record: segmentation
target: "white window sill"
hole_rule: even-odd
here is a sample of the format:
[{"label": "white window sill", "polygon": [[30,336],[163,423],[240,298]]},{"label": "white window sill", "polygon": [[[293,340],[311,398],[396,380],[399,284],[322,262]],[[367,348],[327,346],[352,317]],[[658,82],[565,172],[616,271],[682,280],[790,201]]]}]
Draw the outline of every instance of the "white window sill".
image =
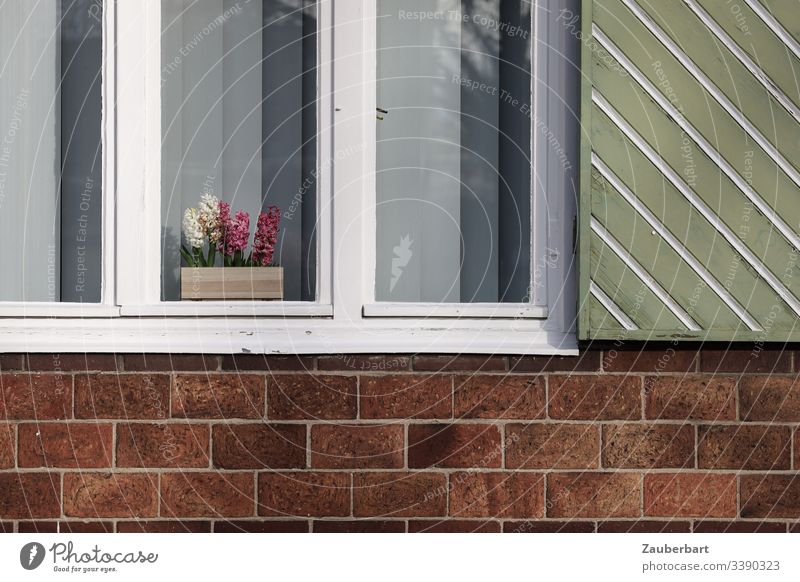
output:
[{"label": "white window sill", "polygon": [[536,355],[578,355],[576,334],[549,331],[538,321],[505,321],[479,320],[439,322],[437,328],[422,320],[399,320],[389,323],[365,319],[361,324],[346,327],[329,319],[291,319],[281,320],[240,317],[216,318],[121,317],[101,319],[0,319],[0,352],[47,352],[154,353],[291,354],[422,353],[453,353]]}]

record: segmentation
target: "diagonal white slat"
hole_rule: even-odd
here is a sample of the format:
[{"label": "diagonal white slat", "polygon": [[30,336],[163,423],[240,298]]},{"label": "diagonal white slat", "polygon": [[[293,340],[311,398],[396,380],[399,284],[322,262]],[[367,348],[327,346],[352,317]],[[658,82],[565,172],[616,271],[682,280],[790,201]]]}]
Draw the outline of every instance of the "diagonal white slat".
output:
[{"label": "diagonal white slat", "polygon": [[635,324],[609,296],[597,285],[594,281],[590,280],[589,292],[599,301],[619,324],[625,329],[629,331],[635,331],[639,329]]},{"label": "diagonal white slat", "polygon": [[649,272],[636,261],[624,246],[617,241],[595,217],[590,217],[590,226],[592,230],[618,257],[662,302],[671,313],[685,326],[691,331],[701,331],[700,327],[691,317],[675,300],[652,276]]},{"label": "diagonal white slat", "polygon": [[791,116],[800,124],[800,109],[777,85],[765,72],[762,68],[753,61],[750,57],[728,34],[695,0],[683,0],[688,7],[698,18],[741,63]]},{"label": "diagonal white slat", "polygon": [[[713,82],[659,26],[647,16],[649,23],[644,23],[654,35],[681,64],[703,87],[714,99],[754,140],[795,183],[800,187],[800,173],[742,112]],[[593,35],[602,42],[604,41],[612,45],[618,54],[625,54],[593,23]],[[631,0],[623,0],[626,4],[636,4]],[[635,68],[632,62],[625,57],[628,62]],[[640,20],[645,16],[636,15]]]},{"label": "diagonal white slat", "polygon": [[691,188],[636,131],[595,88],[592,88],[592,102],[611,119],[620,130],[676,188],[687,200],[737,251],[792,310],[800,317],[800,302],[782,282],[777,278],[721,219],[699,197]]},{"label": "diagonal white slat", "polygon": [[598,171],[611,185],[634,209],[651,227],[655,232],[659,234],[683,261],[687,263],[708,286],[714,291],[731,311],[748,326],[751,331],[763,331],[757,322],[739,303],[730,293],[693,255],[638,198],[616,174],[593,152],[592,157],[592,164]]},{"label": "diagonal white slat", "polygon": [[755,12],[790,51],[794,54],[796,58],[800,59],[800,44],[794,38],[770,12],[767,8],[762,5],[758,0],[744,0],[747,5]]},{"label": "diagonal white slat", "polygon": [[[613,43],[600,29],[593,25],[593,34],[595,38],[627,71],[647,93],[692,139],[700,148],[725,174],[736,186],[794,247],[800,250],[800,237],[794,231],[773,208],[769,206],[757,192],[686,118],[646,77]],[[800,185],[800,174],[798,174],[798,185]]]}]

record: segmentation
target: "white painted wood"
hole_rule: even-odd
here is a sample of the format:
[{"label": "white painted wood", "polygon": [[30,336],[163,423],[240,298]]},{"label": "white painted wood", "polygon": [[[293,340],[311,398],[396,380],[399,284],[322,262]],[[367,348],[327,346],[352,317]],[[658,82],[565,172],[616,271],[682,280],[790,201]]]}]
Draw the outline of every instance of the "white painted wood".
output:
[{"label": "white painted wood", "polygon": [[0,320],[0,351],[51,352],[157,353],[304,354],[391,353],[452,353],[574,355],[578,353],[574,334],[553,332],[540,329],[517,329],[510,333],[508,326],[487,325],[476,334],[474,328],[465,328],[455,325],[445,334],[439,329],[425,329],[401,320],[357,329],[347,326],[343,327],[330,320],[307,320],[287,319],[279,322],[248,317],[232,318],[173,318],[143,317],[134,319],[84,319],[66,318],[55,322],[51,319]]},{"label": "white painted wood", "polygon": [[[0,349],[39,352],[57,351],[257,353],[371,353],[377,352],[460,353],[577,354],[574,330],[575,296],[570,270],[572,242],[569,222],[574,213],[573,173],[550,150],[540,171],[542,206],[533,211],[545,225],[538,240],[553,252],[531,293],[532,305],[450,305],[455,316],[427,318],[423,314],[397,318],[363,317],[362,306],[374,304],[374,192],[375,80],[375,2],[323,2],[319,3],[319,188],[319,303],[292,302],[229,304],[160,301],[161,147],[161,2],[154,0],[114,3],[117,41],[114,67],[117,96],[116,109],[106,100],[107,120],[116,123],[116,133],[108,123],[105,130],[114,137],[114,148],[106,148],[106,163],[114,166],[113,184],[106,192],[116,195],[115,228],[107,228],[106,236],[116,245],[115,263],[106,260],[104,268],[113,273],[116,290],[107,289],[109,306],[43,305],[14,304],[7,318],[0,319]],[[573,77],[559,76],[544,96],[537,98],[534,119],[546,124],[554,139],[577,150],[577,124],[573,110],[577,101],[577,71]],[[553,33],[546,38],[553,51],[537,51],[536,70],[543,73],[536,81],[544,85],[554,80],[543,71],[563,69],[567,59],[575,59],[580,44],[555,21],[555,0],[542,0],[537,6],[537,30],[545,26]],[[536,148],[537,160],[548,148]]]},{"label": "white painted wood", "polygon": [[406,317],[429,318],[453,318],[457,317],[487,319],[485,318],[512,319],[534,318],[541,319],[547,318],[548,312],[546,307],[534,306],[527,304],[503,303],[407,303],[381,302],[365,305],[363,311],[365,317]]}]

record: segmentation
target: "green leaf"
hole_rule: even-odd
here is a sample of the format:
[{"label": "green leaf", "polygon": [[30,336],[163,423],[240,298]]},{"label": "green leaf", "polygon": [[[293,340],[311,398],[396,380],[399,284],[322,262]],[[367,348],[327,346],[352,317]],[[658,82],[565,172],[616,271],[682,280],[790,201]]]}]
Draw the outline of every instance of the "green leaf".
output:
[{"label": "green leaf", "polygon": [[195,259],[189,251],[184,245],[181,245],[180,252],[182,256],[188,267],[197,267],[198,265]]}]

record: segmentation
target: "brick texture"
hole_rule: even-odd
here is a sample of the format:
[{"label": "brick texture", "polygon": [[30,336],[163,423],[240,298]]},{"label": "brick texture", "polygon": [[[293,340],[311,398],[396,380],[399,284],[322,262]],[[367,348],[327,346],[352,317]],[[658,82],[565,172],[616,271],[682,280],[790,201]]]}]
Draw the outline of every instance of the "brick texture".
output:
[{"label": "brick texture", "polygon": [[96,374],[94,375],[78,375],[75,379],[75,417],[83,419],[162,419],[169,417],[169,387],[170,379],[168,375],[130,374]]},{"label": "brick texture", "polygon": [[545,377],[479,375],[467,377],[457,377],[454,397],[455,407],[455,417],[460,418],[503,419],[529,419],[544,418],[546,409]]},{"label": "brick texture", "polygon": [[126,518],[155,517],[158,512],[157,476],[149,474],[106,473],[68,473],[64,475],[63,507],[65,516],[88,519],[109,518]]},{"label": "brick texture", "polygon": [[0,530],[23,533],[90,532],[408,532],[543,533],[566,532],[800,532],[800,381],[800,348],[790,346],[613,342],[583,345],[578,357],[381,354],[350,355],[84,354],[0,354]]},{"label": "brick texture", "polygon": [[306,464],[306,427],[299,425],[233,424],[217,424],[213,430],[214,442],[213,453],[214,467],[228,469],[304,468]]},{"label": "brick texture", "polygon": [[644,485],[644,511],[646,516],[667,517],[698,517],[702,518],[725,517],[734,517],[737,511],[736,490],[736,480],[733,474],[686,473],[682,474],[670,473],[646,474]]},{"label": "brick texture", "polygon": [[348,468],[402,468],[404,452],[404,431],[401,425],[316,425],[311,428],[311,465],[315,468],[341,469]]},{"label": "brick texture", "polygon": [[208,425],[167,423],[154,424],[150,423],[126,423],[117,425],[116,462],[119,467],[166,468],[172,467],[189,468],[198,468],[207,467],[209,462],[209,430]]},{"label": "brick texture", "polygon": [[362,378],[360,388],[360,409],[361,419],[452,418],[452,379],[447,376],[422,376],[406,374],[408,375],[368,376]]},{"label": "brick texture", "polygon": [[113,446],[112,428],[111,424],[69,423],[56,423],[30,424],[26,423],[19,426],[18,465],[22,467],[96,468],[111,467]]}]

